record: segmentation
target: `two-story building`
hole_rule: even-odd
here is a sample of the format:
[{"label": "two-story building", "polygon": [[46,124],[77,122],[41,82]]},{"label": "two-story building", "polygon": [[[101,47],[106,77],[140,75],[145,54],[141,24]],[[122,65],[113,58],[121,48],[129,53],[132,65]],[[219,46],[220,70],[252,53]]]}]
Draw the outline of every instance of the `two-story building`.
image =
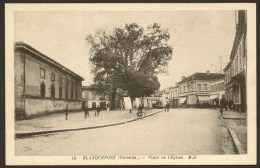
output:
[{"label": "two-story building", "polygon": [[170,87],[164,90],[166,91],[165,93],[167,94],[165,94],[170,105],[170,108],[177,108],[178,106],[178,85],[176,82],[175,86]]},{"label": "two-story building", "polygon": [[215,107],[219,107],[220,103],[220,101],[225,95],[224,77],[221,79],[219,79],[211,82],[211,86],[210,99],[210,104]]},{"label": "two-story building", "polygon": [[205,72],[207,73],[194,73],[193,75],[186,77],[183,76],[181,81],[178,84],[178,94],[179,98],[178,105],[181,106],[195,106],[199,104],[207,104],[211,103],[209,98],[210,94],[211,81],[213,81],[219,79],[224,78],[224,74],[216,73],[210,73],[210,71]]},{"label": "two-story building", "polygon": [[223,70],[225,74],[225,84],[226,100],[232,104],[233,104],[233,109],[237,111],[246,112],[247,110],[246,84],[247,62],[247,15],[246,11],[242,10],[238,10],[240,11],[237,11],[237,18],[236,33],[235,38],[230,56],[230,61],[227,65]]},{"label": "two-story building", "polygon": [[81,87],[83,78],[59,63],[40,52],[31,46],[23,42],[16,42],[14,46],[14,87],[15,93],[15,115],[16,119],[22,119],[29,118],[33,116],[41,115],[60,111],[64,111],[67,107],[71,111],[77,110],[81,110]]},{"label": "two-story building", "polygon": [[86,106],[86,105],[91,109],[96,109],[96,108],[98,104],[101,108],[102,109],[106,109],[106,105],[108,102],[106,101],[106,97],[105,93],[102,93],[98,92],[97,88],[96,88],[92,86],[82,86],[82,104],[84,109]]}]

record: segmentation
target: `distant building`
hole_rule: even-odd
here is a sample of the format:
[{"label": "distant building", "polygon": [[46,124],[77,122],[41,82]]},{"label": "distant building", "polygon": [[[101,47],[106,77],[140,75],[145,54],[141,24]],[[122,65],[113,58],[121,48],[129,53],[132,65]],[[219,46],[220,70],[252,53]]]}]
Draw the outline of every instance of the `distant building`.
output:
[{"label": "distant building", "polygon": [[178,92],[179,88],[177,83],[175,86],[171,88],[171,98],[172,106],[173,108],[177,108],[178,106],[178,101],[179,97]]},{"label": "distant building", "polygon": [[165,89],[166,92],[164,92],[167,98],[168,103],[169,101],[170,107],[171,108],[176,108],[178,105],[178,84],[176,83],[174,87],[170,87]]},{"label": "distant building", "polygon": [[82,95],[83,109],[87,104],[88,106],[88,107],[92,109],[96,109],[96,106],[99,105],[102,109],[106,109],[106,102],[107,104],[105,93],[101,93],[95,88],[91,86],[82,86]]},{"label": "distant building", "polygon": [[230,61],[227,65],[223,70],[225,74],[225,85],[226,99],[228,102],[232,102],[235,111],[247,112],[247,108],[246,99],[247,101],[246,92],[246,84],[247,62],[247,15],[246,11],[242,10],[238,10],[240,11],[237,11],[237,18],[238,22],[236,26],[236,33],[235,38],[230,56]]},{"label": "distant building", "polygon": [[15,99],[15,115],[16,119],[22,119],[29,118],[33,116],[60,111],[64,111],[67,104],[70,111],[77,110],[81,110],[81,87],[83,78],[59,63],[38,51],[29,45],[25,43],[21,42],[17,42],[14,46],[14,67]]},{"label": "distant building", "polygon": [[167,88],[166,88],[162,90],[161,90],[160,94],[161,96],[161,100],[163,105],[167,102],[169,101],[170,87],[169,87]]},{"label": "distant building", "polygon": [[178,103],[179,106],[192,106],[200,104],[209,104],[210,102],[210,97],[211,90],[210,92],[211,86],[211,82],[220,79],[224,78],[224,74],[216,73],[210,73],[210,71],[205,72],[207,73],[194,73],[193,75],[186,77],[183,76],[181,81],[178,84],[178,94],[179,98]]},{"label": "distant building", "polygon": [[220,105],[220,101],[225,95],[224,77],[224,75],[222,79],[219,79],[211,82],[211,87],[210,98],[209,96],[210,100],[210,104],[214,106],[214,107],[218,107]]}]

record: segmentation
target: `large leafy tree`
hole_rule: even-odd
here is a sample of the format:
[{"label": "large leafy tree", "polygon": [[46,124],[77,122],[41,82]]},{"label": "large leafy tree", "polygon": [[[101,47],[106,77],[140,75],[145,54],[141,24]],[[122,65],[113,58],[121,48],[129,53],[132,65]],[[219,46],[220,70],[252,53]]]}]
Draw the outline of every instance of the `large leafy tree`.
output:
[{"label": "large leafy tree", "polygon": [[115,28],[110,34],[105,31],[98,31],[93,35],[88,35],[86,39],[91,46],[90,55],[89,59],[92,64],[92,72],[94,75],[94,81],[96,86],[100,88],[101,91],[107,91],[110,96],[112,108],[113,108],[116,91],[117,87],[126,90],[131,98],[140,97],[151,94],[160,87],[157,76],[160,73],[166,71],[168,61],[172,59],[172,47],[167,44],[170,37],[167,29],[162,29],[156,22],[152,26],[148,26],[146,29],[135,23],[127,24],[121,28]]}]

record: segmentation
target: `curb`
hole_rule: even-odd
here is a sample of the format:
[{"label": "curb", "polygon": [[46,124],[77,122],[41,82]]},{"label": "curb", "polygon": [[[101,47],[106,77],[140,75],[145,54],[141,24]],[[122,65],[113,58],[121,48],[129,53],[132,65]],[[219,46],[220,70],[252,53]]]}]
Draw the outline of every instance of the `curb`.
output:
[{"label": "curb", "polygon": [[233,130],[230,128],[228,128],[230,134],[233,142],[235,146],[235,147],[237,150],[238,154],[246,154],[246,153],[243,147],[237,137],[234,131],[235,130]]},{"label": "curb", "polygon": [[246,120],[246,118],[235,118],[229,117],[225,117],[222,115],[223,118],[226,119],[239,120]]},{"label": "curb", "polygon": [[[19,133],[15,133],[15,138],[23,138],[32,136],[37,135],[53,133],[61,132],[72,131],[82,130],[91,129],[107,127],[112,126],[124,124],[129,123],[140,119],[136,118],[135,118],[133,119],[127,120],[122,122],[118,122],[110,124],[107,124],[95,126],[87,127],[77,128],[65,129],[53,130],[41,131],[33,132]],[[158,111],[144,116],[143,118],[154,115],[155,114],[162,112],[164,110],[160,110]]]},{"label": "curb", "polygon": [[225,115],[223,114],[220,115],[224,118],[222,119],[226,119],[239,120],[246,120],[247,118],[248,117],[239,118],[235,117],[237,118],[233,117],[225,117]]}]

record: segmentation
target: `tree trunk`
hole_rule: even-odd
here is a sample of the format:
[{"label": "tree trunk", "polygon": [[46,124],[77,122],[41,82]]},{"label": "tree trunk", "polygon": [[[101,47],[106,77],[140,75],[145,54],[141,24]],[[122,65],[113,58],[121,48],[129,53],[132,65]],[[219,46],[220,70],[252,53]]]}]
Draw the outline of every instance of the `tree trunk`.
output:
[{"label": "tree trunk", "polygon": [[115,108],[115,101],[116,95],[117,87],[113,86],[111,96],[111,110],[114,110]]}]

